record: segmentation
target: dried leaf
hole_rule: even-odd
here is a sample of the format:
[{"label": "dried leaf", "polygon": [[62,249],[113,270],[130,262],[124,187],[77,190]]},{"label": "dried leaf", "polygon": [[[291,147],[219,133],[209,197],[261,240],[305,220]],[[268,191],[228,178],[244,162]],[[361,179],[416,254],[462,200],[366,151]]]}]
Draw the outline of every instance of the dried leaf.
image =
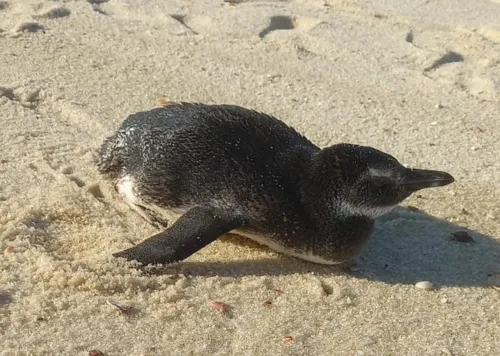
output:
[{"label": "dried leaf", "polygon": [[225,312],[227,310],[228,306],[228,305],[222,302],[214,301],[213,300],[210,304],[213,309],[216,310],[220,312]]},{"label": "dried leaf", "polygon": [[107,303],[116,308],[121,312],[124,313],[128,313],[132,311],[133,309],[133,307],[131,306],[125,305],[117,301],[116,301],[109,299],[108,298]]},{"label": "dried leaf", "polygon": [[94,349],[95,350],[90,350],[88,354],[88,356],[105,356],[105,355],[102,351]]},{"label": "dried leaf", "polygon": [[14,252],[14,246],[7,246],[4,251],[4,256],[7,256],[13,252]]}]

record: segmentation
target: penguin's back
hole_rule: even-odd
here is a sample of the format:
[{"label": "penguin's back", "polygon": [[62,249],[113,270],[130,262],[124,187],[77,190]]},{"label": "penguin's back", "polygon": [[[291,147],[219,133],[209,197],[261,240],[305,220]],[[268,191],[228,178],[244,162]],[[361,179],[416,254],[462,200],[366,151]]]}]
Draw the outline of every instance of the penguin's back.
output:
[{"label": "penguin's back", "polygon": [[[233,105],[217,105],[178,103],[130,115],[121,125],[120,131],[134,130],[147,137],[149,133],[154,140],[175,138],[180,143],[190,143],[207,144],[225,149],[235,141],[252,142],[255,148],[259,148],[259,144],[266,143],[271,150],[289,147],[297,144],[306,145],[313,145],[310,141],[291,127],[276,118],[256,111]],[[194,142],[191,138],[195,136],[203,141]],[[162,142],[157,140],[157,144]]]},{"label": "penguin's back", "polygon": [[101,148],[99,166],[100,171],[105,174],[120,176],[128,175],[134,177],[135,183],[143,195],[155,205],[183,206],[213,199],[240,201],[244,200],[255,201],[264,198],[284,201],[283,173],[287,152],[299,148],[306,151],[315,151],[319,149],[302,135],[281,121],[271,116],[237,106],[222,105],[190,104],[182,103],[137,113],[129,116],[122,124],[115,135],[107,139]]}]

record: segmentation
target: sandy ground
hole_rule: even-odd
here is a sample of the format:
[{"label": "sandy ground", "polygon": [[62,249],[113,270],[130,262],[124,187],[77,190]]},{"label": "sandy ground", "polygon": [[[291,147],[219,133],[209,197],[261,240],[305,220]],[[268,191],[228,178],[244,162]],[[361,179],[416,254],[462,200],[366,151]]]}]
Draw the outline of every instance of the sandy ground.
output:
[{"label": "sandy ground", "polygon": [[[498,124],[500,104],[500,1],[439,1],[355,0],[237,1],[232,5],[220,0],[90,0],[86,1],[4,0],[0,2],[0,249],[6,253],[0,255],[0,355],[86,355],[95,348],[109,355],[464,355],[500,355],[500,292],[487,285],[500,271],[500,130]],[[101,179],[93,165],[96,149],[129,113],[158,106],[160,99],[238,104],[276,115],[322,146],[346,141],[373,146],[388,152],[406,164],[423,168],[447,170],[458,182],[444,188],[424,191],[378,221],[374,236],[359,257],[357,269],[346,270],[324,267],[289,258],[234,236],[225,237],[178,265],[147,271],[110,257],[111,253],[130,246],[156,231],[119,200],[109,183]],[[470,245],[449,240],[450,232],[467,230],[476,242]],[[105,302],[110,298],[135,308],[123,314]],[[211,301],[225,302],[231,308],[222,314],[210,306]],[[432,281],[436,288],[426,291],[415,287],[417,281]]]}]

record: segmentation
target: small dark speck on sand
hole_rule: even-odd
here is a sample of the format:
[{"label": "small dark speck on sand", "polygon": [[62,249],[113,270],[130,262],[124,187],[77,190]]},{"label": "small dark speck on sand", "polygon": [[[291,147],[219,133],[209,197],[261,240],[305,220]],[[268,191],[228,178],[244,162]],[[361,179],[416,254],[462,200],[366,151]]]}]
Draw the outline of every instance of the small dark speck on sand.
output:
[{"label": "small dark speck on sand", "polygon": [[6,292],[4,292],[0,291],[0,306],[6,305],[12,302],[12,299],[10,295]]},{"label": "small dark speck on sand", "polygon": [[405,37],[405,41],[411,43],[413,43],[414,38],[412,30],[410,29],[407,33]]}]

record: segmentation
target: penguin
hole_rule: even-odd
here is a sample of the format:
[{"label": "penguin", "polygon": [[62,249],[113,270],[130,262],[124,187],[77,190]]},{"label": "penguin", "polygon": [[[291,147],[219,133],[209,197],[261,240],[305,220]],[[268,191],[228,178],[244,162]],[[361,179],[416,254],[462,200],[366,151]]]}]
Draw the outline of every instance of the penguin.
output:
[{"label": "penguin", "polygon": [[[455,181],[448,172],[432,170],[406,168],[393,156],[371,147],[342,142],[321,149],[296,130],[274,116],[235,105],[180,102],[129,115],[114,134],[103,141],[97,156],[97,169],[104,178],[112,182],[116,191],[133,210],[158,229],[158,233],[127,249],[113,253],[114,257],[138,262],[143,265],[181,262],[228,232],[245,236],[278,252],[315,263],[330,265],[347,262],[357,255],[371,236],[375,219],[386,213],[418,190],[444,186]],[[171,219],[177,220],[169,226]]]}]

